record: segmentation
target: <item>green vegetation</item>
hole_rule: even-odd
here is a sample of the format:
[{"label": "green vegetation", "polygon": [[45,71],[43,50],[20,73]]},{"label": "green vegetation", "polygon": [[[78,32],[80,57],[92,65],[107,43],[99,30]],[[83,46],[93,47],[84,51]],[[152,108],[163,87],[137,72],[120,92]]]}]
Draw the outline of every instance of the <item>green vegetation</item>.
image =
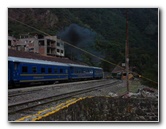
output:
[{"label": "green vegetation", "polygon": [[[143,88],[141,85],[140,81],[138,80],[129,80],[129,92],[136,93],[138,90],[139,89]],[[117,92],[116,90],[116,93],[119,93],[117,94],[122,95],[126,93],[126,86],[122,87],[124,88],[119,88]],[[125,81],[124,79],[123,81]]]},{"label": "green vegetation", "polygon": [[[52,35],[55,35],[61,31],[65,30],[65,28],[74,23],[84,28],[89,29],[89,31],[96,33],[95,38],[92,44],[87,48],[89,41],[84,43],[86,47],[82,47],[93,53],[97,53],[99,57],[101,57],[107,60],[116,64],[121,63],[125,61],[125,54],[126,32],[126,9],[122,9],[96,8],[91,9],[89,8],[80,8],[65,8],[63,9],[59,8],[53,9],[55,8],[47,9],[48,8],[40,9],[28,9],[24,8],[20,9],[9,8],[9,16],[14,18],[22,22],[37,28],[43,31]],[[135,71],[143,76],[152,80],[158,82],[158,19],[158,9],[152,8],[139,8],[135,9],[133,8],[128,9],[129,27],[129,50],[130,66],[135,66]],[[35,33],[36,31],[26,27],[14,21],[9,18],[8,26],[10,35],[14,35],[16,37],[23,33]],[[88,64],[93,64],[97,66],[102,66],[105,71],[111,71],[115,66],[102,61],[96,60],[91,59],[95,58],[83,53],[82,53],[79,57],[81,61],[85,62]],[[157,84],[152,82],[143,80],[142,83],[158,88]],[[67,56],[72,59],[78,59],[75,53],[71,54],[71,50]],[[72,55],[72,57],[69,56]]]}]

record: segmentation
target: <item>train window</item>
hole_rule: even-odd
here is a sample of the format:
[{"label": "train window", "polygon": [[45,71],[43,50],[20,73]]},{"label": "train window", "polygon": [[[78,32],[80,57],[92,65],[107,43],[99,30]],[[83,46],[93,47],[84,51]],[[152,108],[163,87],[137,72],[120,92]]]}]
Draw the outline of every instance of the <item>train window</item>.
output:
[{"label": "train window", "polygon": [[48,68],[48,73],[52,73],[52,69],[50,68]]},{"label": "train window", "polygon": [[63,73],[63,69],[60,69],[60,73]]},{"label": "train window", "polygon": [[66,73],[68,73],[68,69],[66,69]]},{"label": "train window", "polygon": [[90,73],[93,73],[93,70],[90,70]]},{"label": "train window", "polygon": [[22,73],[27,73],[28,71],[28,67],[26,66],[22,66]]},{"label": "train window", "polygon": [[41,68],[41,73],[45,73],[45,68]]},{"label": "train window", "polygon": [[35,73],[37,72],[37,68],[36,67],[32,67],[32,72]]},{"label": "train window", "polygon": [[74,73],[78,73],[78,70],[76,69],[75,68]]},{"label": "train window", "polygon": [[57,73],[58,73],[58,69],[56,68],[54,68],[54,72]]}]

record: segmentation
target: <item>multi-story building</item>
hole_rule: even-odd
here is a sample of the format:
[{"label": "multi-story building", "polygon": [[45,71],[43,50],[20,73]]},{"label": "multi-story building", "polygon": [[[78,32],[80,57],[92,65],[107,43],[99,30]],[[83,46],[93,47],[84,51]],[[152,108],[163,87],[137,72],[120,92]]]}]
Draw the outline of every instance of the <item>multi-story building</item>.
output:
[{"label": "multi-story building", "polygon": [[45,51],[46,55],[50,55],[64,57],[64,42],[60,39],[57,38],[57,36],[46,36],[44,37],[45,41],[45,46],[47,46],[46,50]]},{"label": "multi-story building", "polygon": [[8,48],[11,49],[16,49],[16,46],[18,42],[18,40],[15,40],[17,39],[12,36],[8,36]]},{"label": "multi-story building", "polygon": [[60,39],[56,37],[58,36],[49,36],[37,35],[33,36],[33,37],[27,34],[23,34],[25,35],[20,35],[20,39],[16,40],[14,37],[10,36],[8,38],[8,48],[11,48],[16,50],[29,52],[42,54],[43,55],[48,55],[55,56],[64,57],[65,53],[64,46],[64,42]]}]

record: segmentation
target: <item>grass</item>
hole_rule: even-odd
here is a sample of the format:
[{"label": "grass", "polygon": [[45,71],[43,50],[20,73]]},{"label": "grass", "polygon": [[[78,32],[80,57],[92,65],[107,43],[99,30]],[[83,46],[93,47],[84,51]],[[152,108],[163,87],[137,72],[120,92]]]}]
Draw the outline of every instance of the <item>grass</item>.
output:
[{"label": "grass", "polygon": [[[129,80],[129,92],[137,93],[135,92],[139,91],[137,90],[142,87],[140,81],[138,80]],[[116,92],[120,95],[125,94],[127,91],[127,87],[125,86],[121,88]]]}]

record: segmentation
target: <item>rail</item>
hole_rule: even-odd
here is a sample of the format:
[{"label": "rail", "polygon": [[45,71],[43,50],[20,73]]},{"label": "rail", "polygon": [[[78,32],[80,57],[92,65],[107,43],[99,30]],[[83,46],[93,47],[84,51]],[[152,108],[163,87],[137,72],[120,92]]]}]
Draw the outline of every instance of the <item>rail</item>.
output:
[{"label": "rail", "polygon": [[74,96],[86,93],[96,90],[110,86],[111,86],[117,83],[121,83],[119,81],[115,81],[113,82],[106,83],[104,84],[100,84],[92,87],[76,90],[70,91],[66,93],[58,94],[49,96],[42,98],[31,100],[19,102],[11,104],[8,105],[8,113],[11,114],[21,111],[29,109],[35,107],[46,104],[56,101],[57,101],[69,98],[74,97]]}]

